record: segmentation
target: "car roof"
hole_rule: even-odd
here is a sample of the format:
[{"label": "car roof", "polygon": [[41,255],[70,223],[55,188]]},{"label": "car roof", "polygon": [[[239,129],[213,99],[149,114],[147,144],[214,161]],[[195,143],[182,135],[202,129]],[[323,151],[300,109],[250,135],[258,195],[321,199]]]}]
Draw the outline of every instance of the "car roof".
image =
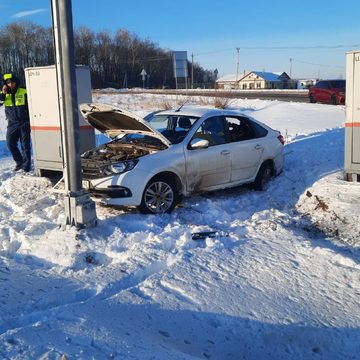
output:
[{"label": "car roof", "polygon": [[181,108],[178,112],[176,109],[165,110],[158,113],[156,114],[159,115],[163,115],[184,116],[191,116],[196,117],[211,116],[230,114],[243,115],[240,112],[232,110],[228,110],[212,108],[201,107],[197,107],[187,106],[189,107],[185,107]]},{"label": "car roof", "polygon": [[325,80],[320,80],[317,82],[323,82],[321,81],[327,82],[338,81],[342,81],[346,82],[346,80],[344,79],[323,79]]}]

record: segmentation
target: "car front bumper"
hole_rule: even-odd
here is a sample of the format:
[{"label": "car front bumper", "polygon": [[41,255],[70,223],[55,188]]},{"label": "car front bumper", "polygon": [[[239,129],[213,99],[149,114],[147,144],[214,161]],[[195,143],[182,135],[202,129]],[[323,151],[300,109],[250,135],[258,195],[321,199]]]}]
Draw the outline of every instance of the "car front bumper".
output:
[{"label": "car front bumper", "polygon": [[89,191],[90,194],[94,201],[107,205],[132,206],[140,206],[144,188],[148,181],[149,174],[147,173],[137,172],[136,177],[132,170],[123,174],[110,176],[110,177],[95,179],[83,180],[82,184],[84,189]]}]

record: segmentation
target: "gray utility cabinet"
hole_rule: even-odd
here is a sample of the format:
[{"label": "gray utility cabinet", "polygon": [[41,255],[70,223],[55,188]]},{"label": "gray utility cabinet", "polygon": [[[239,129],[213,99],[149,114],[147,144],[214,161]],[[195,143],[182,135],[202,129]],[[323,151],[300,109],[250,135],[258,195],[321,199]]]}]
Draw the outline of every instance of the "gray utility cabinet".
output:
[{"label": "gray utility cabinet", "polygon": [[[25,68],[25,75],[28,97],[34,162],[36,175],[43,176],[43,170],[63,171],[64,165],[62,138],[62,131],[60,119],[57,82],[55,65],[52,66]],[[78,103],[92,103],[90,71],[88,66],[76,66],[76,78]],[[87,124],[79,112],[79,119],[80,153],[95,147],[95,133],[94,128]]]},{"label": "gray utility cabinet", "polygon": [[360,181],[360,51],[351,51],[346,54],[346,109],[345,132],[345,169],[346,179],[350,181]]}]

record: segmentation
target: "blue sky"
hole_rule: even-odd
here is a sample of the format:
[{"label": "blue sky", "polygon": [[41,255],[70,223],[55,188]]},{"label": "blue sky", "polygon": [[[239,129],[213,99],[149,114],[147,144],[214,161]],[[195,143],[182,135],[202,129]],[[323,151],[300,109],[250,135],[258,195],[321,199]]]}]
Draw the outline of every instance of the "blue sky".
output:
[{"label": "blue sky", "polygon": [[[143,0],[72,0],[74,27],[85,25],[96,31],[105,30],[112,32],[122,27],[144,39],[150,39],[164,49],[188,51],[189,61],[194,54],[194,60],[207,69],[213,70],[217,68],[220,76],[236,72],[237,54],[236,48],[240,48],[239,64],[240,72],[246,70],[285,71],[289,74],[291,66],[292,77],[345,77],[345,52],[360,49],[360,1],[356,0],[335,1],[331,0],[254,0],[250,1],[234,0],[184,0],[180,1],[162,0],[147,1]],[[12,2],[0,1],[0,26],[17,21],[30,21],[45,26],[51,26],[50,0],[19,0]]]}]

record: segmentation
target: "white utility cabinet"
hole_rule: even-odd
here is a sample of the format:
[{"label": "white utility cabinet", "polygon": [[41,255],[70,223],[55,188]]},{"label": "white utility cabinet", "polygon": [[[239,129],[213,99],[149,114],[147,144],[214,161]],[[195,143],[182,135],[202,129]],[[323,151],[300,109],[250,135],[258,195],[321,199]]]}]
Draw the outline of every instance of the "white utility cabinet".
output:
[{"label": "white utility cabinet", "polygon": [[[64,165],[62,138],[62,130],[61,126],[56,73],[55,65],[52,66],[25,68],[25,75],[29,109],[34,162],[36,175],[43,176],[43,170],[63,171]],[[78,104],[92,102],[90,71],[88,66],[76,66],[76,77]],[[79,111],[79,119],[80,153],[95,147],[95,135],[94,128],[85,122]]]},{"label": "white utility cabinet", "polygon": [[360,51],[351,51],[346,54],[346,109],[345,132],[345,169],[346,179],[350,181],[360,181]]}]

